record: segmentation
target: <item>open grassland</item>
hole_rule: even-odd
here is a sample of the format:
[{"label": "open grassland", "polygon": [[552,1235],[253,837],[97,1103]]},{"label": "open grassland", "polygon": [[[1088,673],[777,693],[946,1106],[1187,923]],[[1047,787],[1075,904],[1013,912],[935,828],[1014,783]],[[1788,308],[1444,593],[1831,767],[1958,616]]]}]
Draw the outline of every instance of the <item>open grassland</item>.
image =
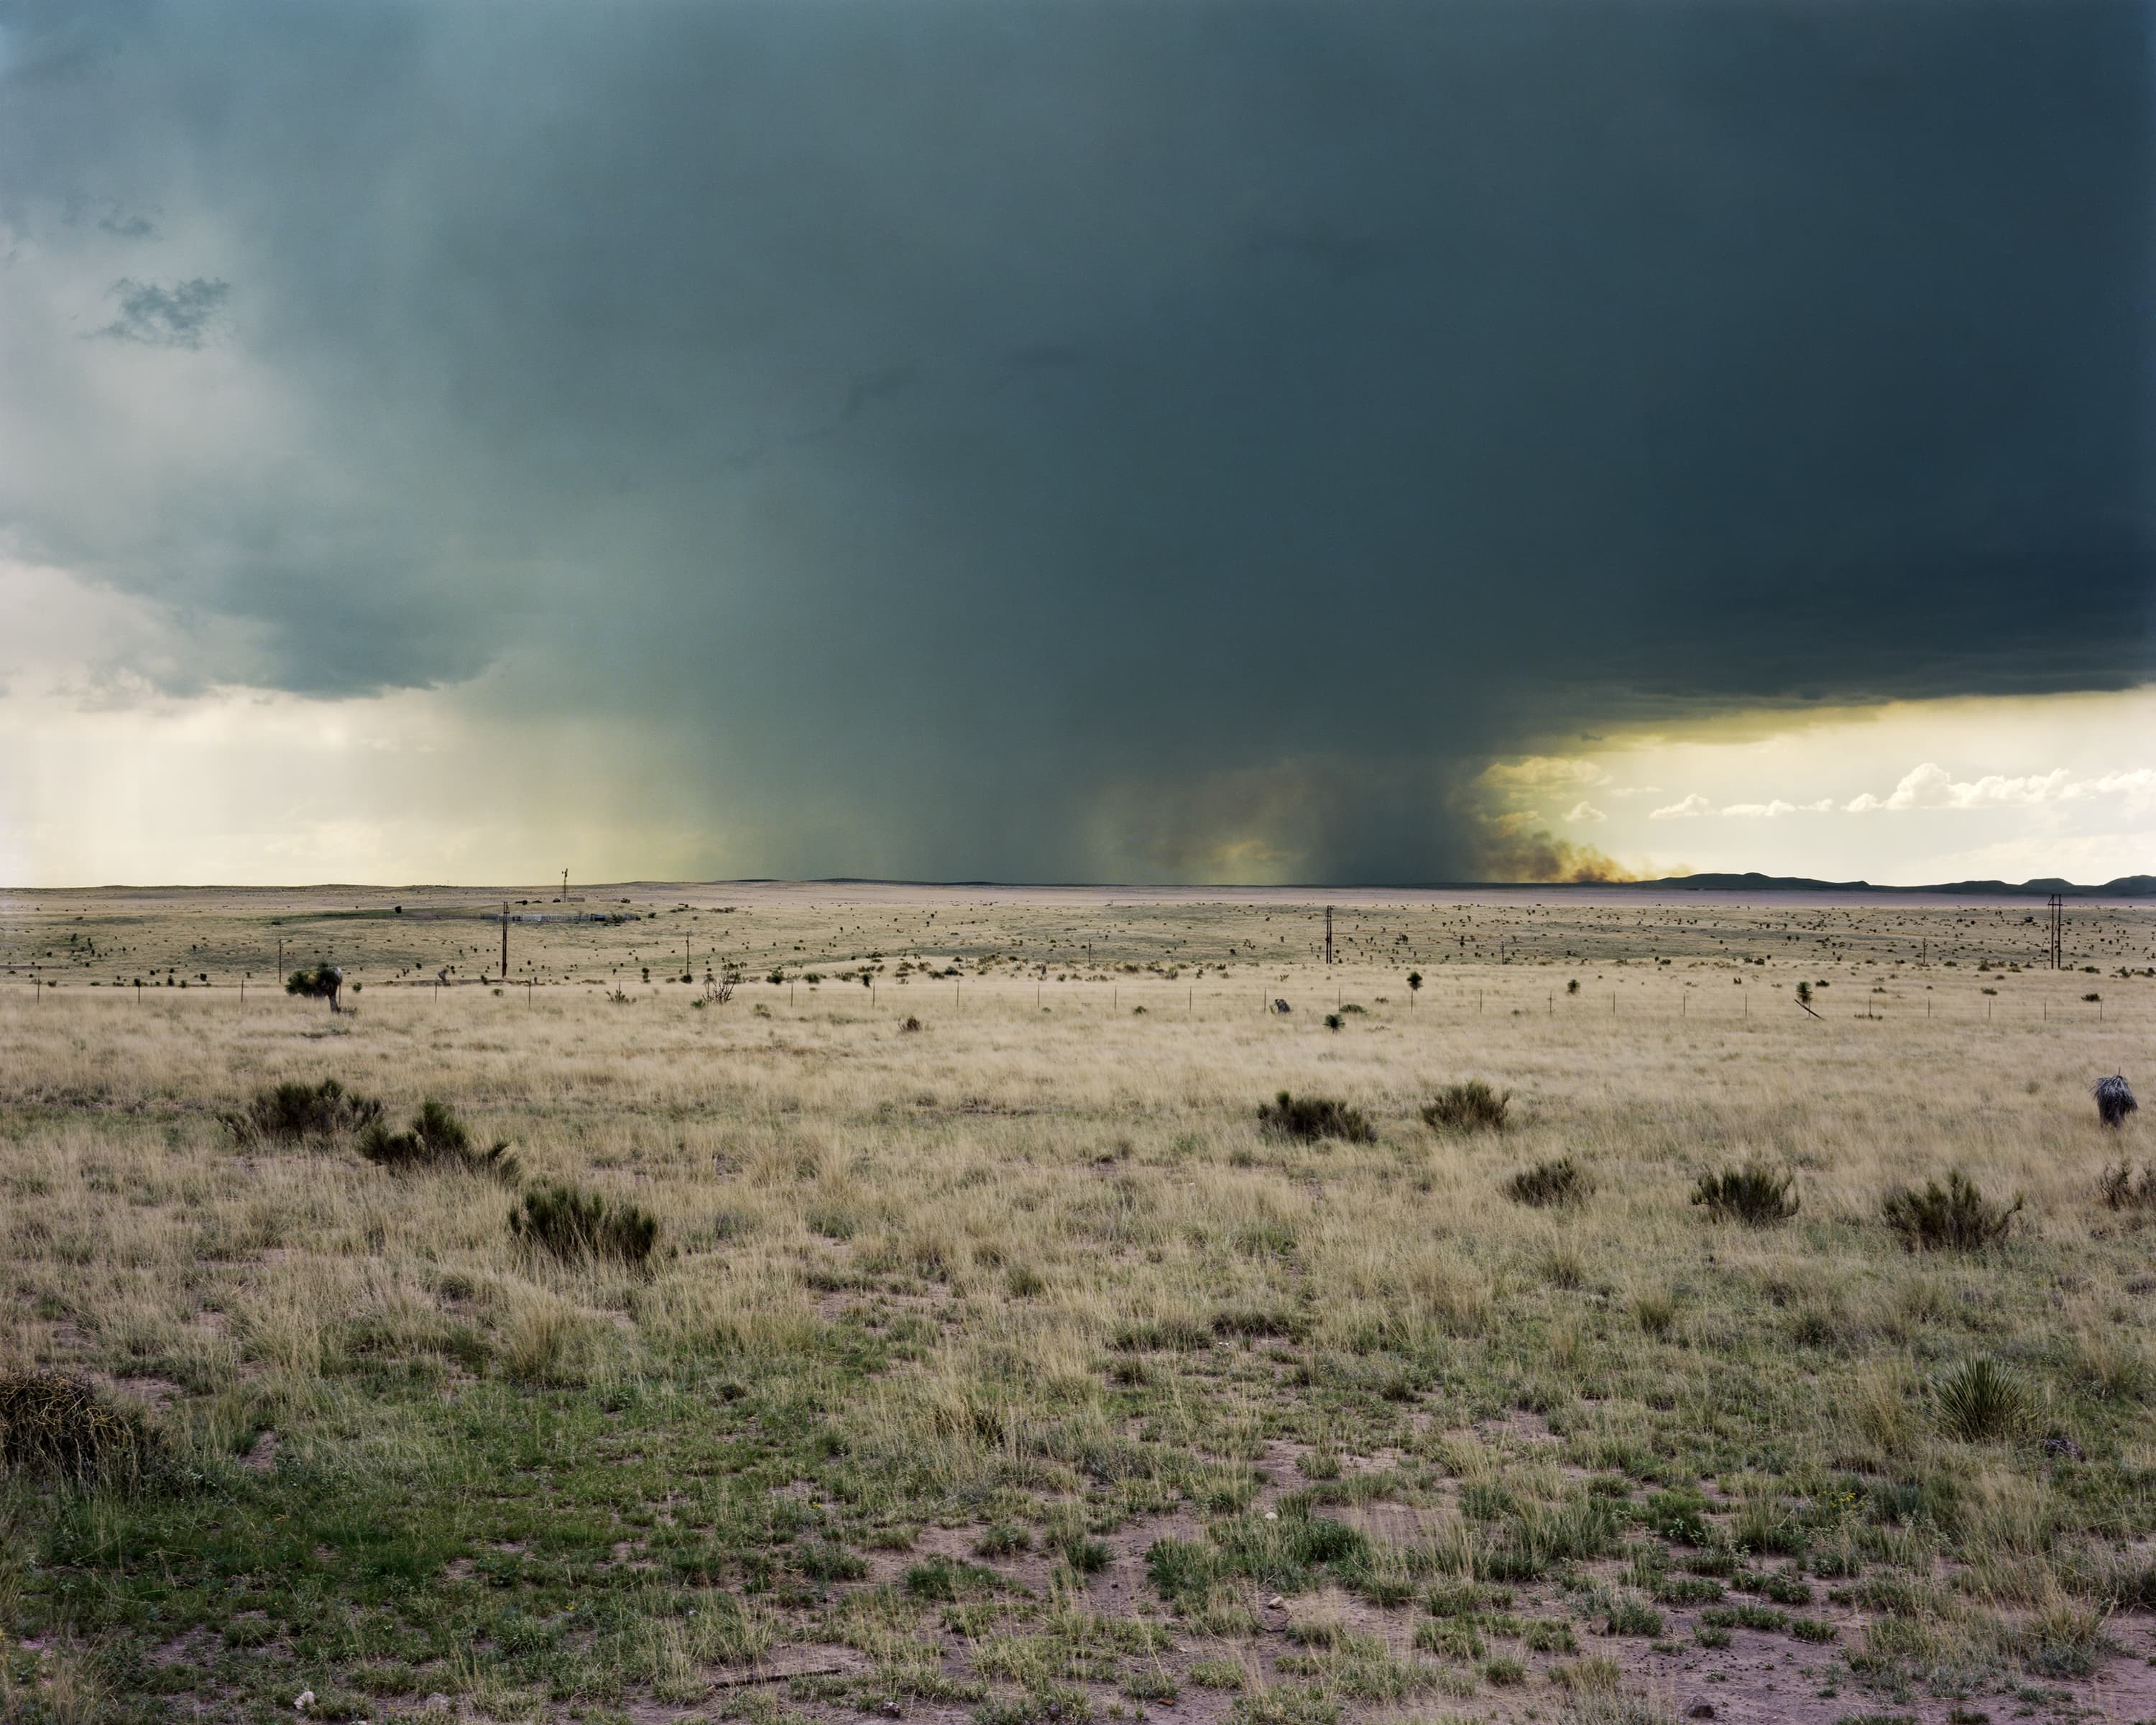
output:
[{"label": "open grassland", "polygon": [[[1341,896],[1341,965],[1320,964],[1321,912],[1286,896],[666,888],[511,906],[634,922],[512,924],[510,979],[477,895],[20,894],[0,902],[0,1719],[153,1720],[316,1718],[1204,1720],[1274,1725],[1389,1718],[1844,1720],[2156,1716],[2156,1190],[2148,1113],[2104,1131],[2087,1087],[2115,1070],[2156,1089],[2156,916],[2074,906],[2066,973],[2041,970],[2028,907]],[[1950,1209],[1887,1202],[1961,1172],[1994,1209],[1953,1245]],[[290,1139],[264,1091],[329,1078],[345,1095]],[[284,964],[342,963],[347,1014],[277,990]],[[59,1406],[54,1368],[95,1392]]]}]

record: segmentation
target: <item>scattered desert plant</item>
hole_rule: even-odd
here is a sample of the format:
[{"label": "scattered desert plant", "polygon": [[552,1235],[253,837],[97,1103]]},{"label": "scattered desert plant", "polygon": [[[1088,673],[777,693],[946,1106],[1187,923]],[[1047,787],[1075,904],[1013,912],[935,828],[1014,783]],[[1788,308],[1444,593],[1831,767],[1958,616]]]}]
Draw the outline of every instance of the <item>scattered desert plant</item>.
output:
[{"label": "scattered desert plant", "polygon": [[139,1409],[109,1400],[85,1378],[42,1368],[0,1371],[0,1466],[7,1473],[59,1477],[76,1485],[129,1487],[141,1484],[162,1457],[158,1444]]},{"label": "scattered desert plant", "polygon": [[1498,1093],[1486,1081],[1477,1079],[1446,1086],[1420,1111],[1424,1122],[1434,1130],[1502,1132],[1507,1126],[1511,1092]]},{"label": "scattered desert plant", "polygon": [[600,1194],[583,1193],[567,1184],[554,1183],[526,1193],[521,1208],[510,1217],[512,1235],[527,1245],[545,1250],[567,1263],[591,1259],[613,1259],[639,1268],[647,1264],[657,1241],[657,1219],[633,1204],[609,1202]]},{"label": "scattered desert plant", "polygon": [[294,971],[285,981],[285,992],[298,998],[326,999],[333,1014],[341,1011],[338,997],[343,984],[343,973],[341,968],[325,963]]},{"label": "scattered desert plant", "polygon": [[482,1152],[449,1106],[430,1097],[424,1101],[406,1132],[393,1133],[377,1120],[361,1134],[357,1147],[363,1158],[396,1173],[448,1170],[485,1174],[510,1182],[518,1178],[519,1168],[504,1139]]},{"label": "scattered desert plant", "polygon": [[241,1144],[271,1142],[294,1143],[313,1138],[329,1138],[364,1130],[377,1123],[382,1113],[382,1103],[346,1091],[336,1078],[328,1078],[314,1086],[297,1081],[283,1082],[259,1092],[244,1111],[223,1116],[224,1124]]},{"label": "scattered desert plant", "polygon": [[2140,1210],[2156,1209],[2156,1168],[2144,1167],[2138,1183],[2134,1178],[2131,1161],[2123,1160],[2114,1166],[2107,1166],[2099,1177],[2098,1194],[2107,1207],[2115,1210]]},{"label": "scattered desert plant", "polygon": [[1994,1359],[1981,1356],[1969,1360],[1941,1378],[1935,1388],[1940,1426],[1948,1435],[1964,1441],[1977,1442],[2013,1435],[2025,1421],[2029,1409],[2027,1396],[2014,1376]]},{"label": "scattered desert plant", "polygon": [[1341,1014],[1337,1012],[1325,1014],[1323,1021],[1326,1028],[1329,1030],[1337,1032],[1342,1028],[1344,1020]]},{"label": "scattered desert plant", "polygon": [[1705,1207],[1713,1220],[1737,1219],[1753,1227],[1766,1227],[1787,1221],[1797,1213],[1800,1201],[1794,1190],[1795,1177],[1793,1168],[1775,1168],[1755,1161],[1743,1167],[1700,1175],[1691,1195],[1691,1204]]},{"label": "scattered desert plant", "polygon": [[1889,1194],[1882,1204],[1883,1218],[1910,1250],[1978,1250],[2002,1241],[2025,1200],[2018,1195],[2010,1206],[1990,1203],[1960,1169],[1951,1170],[1943,1188],[1936,1181],[1928,1182],[1921,1192],[1901,1190]]},{"label": "scattered desert plant", "polygon": [[1584,1201],[1594,1191],[1593,1179],[1568,1156],[1544,1161],[1512,1175],[1506,1183],[1505,1192],[1514,1201],[1533,1208],[1549,1208],[1575,1205]]},{"label": "scattered desert plant", "polygon": [[1274,1136],[1310,1141],[1333,1138],[1349,1142],[1374,1142],[1377,1134],[1360,1110],[1334,1099],[1307,1096],[1298,1098],[1282,1089],[1273,1104],[1260,1104],[1258,1111],[1261,1129]]},{"label": "scattered desert plant", "polygon": [[2102,1124],[2113,1129],[2122,1128],[2128,1116],[2138,1110],[2138,1103],[2125,1078],[2118,1074],[2098,1079],[2092,1088]]},{"label": "scattered desert plant", "polygon": [[917,1016],[910,1014],[901,1021],[899,1028],[902,1033],[919,1033],[923,1028],[922,1022]]}]

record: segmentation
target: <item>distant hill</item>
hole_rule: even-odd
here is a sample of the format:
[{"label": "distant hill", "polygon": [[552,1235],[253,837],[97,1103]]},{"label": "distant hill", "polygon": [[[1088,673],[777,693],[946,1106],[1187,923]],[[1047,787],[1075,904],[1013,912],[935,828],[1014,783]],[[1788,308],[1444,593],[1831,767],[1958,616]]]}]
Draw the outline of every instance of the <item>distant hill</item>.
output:
[{"label": "distant hill", "polygon": [[2042,897],[2056,893],[2065,897],[2096,898],[2156,897],[2156,875],[2133,875],[2095,886],[2079,885],[2055,878],[2036,879],[2016,884],[1997,880],[1965,880],[1914,886],[1881,886],[1863,880],[1838,881],[1751,873],[1706,873],[1621,884],[1658,890],[1685,890],[1743,892],[1794,891],[1849,891],[1973,896]]}]

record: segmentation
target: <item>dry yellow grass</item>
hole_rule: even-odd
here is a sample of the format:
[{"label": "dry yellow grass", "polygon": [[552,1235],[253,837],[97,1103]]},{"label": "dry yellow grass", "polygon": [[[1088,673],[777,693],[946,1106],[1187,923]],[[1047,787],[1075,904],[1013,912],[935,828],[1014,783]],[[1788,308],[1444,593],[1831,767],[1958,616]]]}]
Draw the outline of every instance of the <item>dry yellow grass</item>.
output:
[{"label": "dry yellow grass", "polygon": [[[1437,1576],[1496,1575],[1533,1517],[1619,1505],[1614,1539],[1517,1579],[1512,1614],[1566,1618],[1647,1687],[1689,1694],[1724,1656],[1680,1637],[1708,1605],[1656,1578],[1687,1550],[1648,1533],[1653,1491],[1699,1491],[1707,1525],[1755,1579],[1798,1553],[1833,1645],[1789,1643],[1821,1688],[2103,1681],[2105,1645],[2144,1650],[2149,1585],[2149,1239],[2095,1198],[2102,1164],[2147,1138],[2097,1127],[2088,1082],[2135,1066],[2156,1024],[2146,912],[2076,912],[2074,941],[2107,974],[1976,971],[2030,957],[2036,932],[1994,910],[1361,901],[1338,918],[1352,963],[1317,966],[1311,906],[1118,896],[624,889],[640,922],[511,927],[512,988],[414,980],[493,963],[498,927],[397,914],[325,921],[293,895],[18,896],[0,909],[0,1209],[11,1311],[0,1367],[77,1367],[150,1402],[208,1494],[321,1519],[327,1477],[350,1502],[388,1503],[465,1480],[415,1554],[347,1573],[329,1534],[310,1575],[248,1574],[239,1620],[201,1574],[146,1618],[141,1551],[85,1543],[59,1487],[18,1481],[0,1611],[48,1651],[46,1683],[239,1717],[301,1685],[389,1713],[439,1692],[505,1717],[629,1705],[719,1708],[722,1671],[773,1646],[850,1650],[852,1673],[775,1686],[785,1707],[835,1718],[875,1686],[920,1706],[1129,1707],[1204,1658],[1249,1663],[1246,1719],[1555,1706],[1546,1653],[1489,1610],[1477,1635],[1527,1676],[1415,1652],[1413,1596]],[[511,1238],[514,1189],[470,1176],[396,1177],[338,1146],[239,1147],[219,1118],[273,1081],[328,1077],[407,1115],[429,1096],[514,1150],[528,1181],[566,1181],[655,1214],[661,1248],[651,1270],[539,1258]],[[1142,1560],[1153,1539],[1315,1507],[1373,1530],[1341,1647],[1301,1651],[1246,1564],[1173,1618]],[[513,1625],[464,1577],[495,1548],[542,1550],[547,1492],[497,1458],[536,1409],[601,1446],[610,1420],[644,1432],[635,1456],[696,1479],[606,1500],[629,1555],[580,1549]],[[933,1594],[885,1593],[936,1524],[1028,1528],[1033,1591],[1066,1615],[1015,1623],[986,1661]],[[2007,1249],[1978,1257],[1905,1252],[1879,1219],[1885,1192],[1956,1169],[2025,1206]],[[1968,1445],[1943,1433],[1930,1400],[1939,1373],[1978,1353],[2005,1361],[2027,1401],[2017,1440]],[[1687,1200],[1700,1173],[1756,1161],[1794,1168],[1801,1209],[1786,1227],[1715,1224]],[[1301,1143],[1260,1133],[1255,1107],[1284,1087],[1361,1107],[1377,1142]],[[1471,1077],[1513,1093],[1505,1132],[1436,1134],[1418,1116],[1436,1086]],[[746,1480],[760,1503],[798,1476],[815,1539],[866,1558],[799,1559],[803,1531],[741,1532]],[[341,1016],[274,991],[277,939],[291,966],[330,958],[362,985]],[[1508,1176],[1566,1155],[1593,1178],[1585,1204],[1536,1210],[1507,1199]],[[647,1560],[637,1640],[562,1601]],[[1173,1647],[1091,1651],[1071,1608],[1169,1626]],[[295,1586],[407,1626],[339,1641],[293,1601]],[[1661,1588],[1661,1636],[1603,1638],[1610,1600]],[[476,1625],[453,1658],[408,1625],[429,1611]],[[1107,1579],[1038,1555],[1104,1537]],[[703,973],[733,958],[747,976],[729,1003],[701,1004]],[[592,1522],[603,1476],[561,1500],[563,1527]],[[716,1557],[676,1561],[698,1513]]]}]

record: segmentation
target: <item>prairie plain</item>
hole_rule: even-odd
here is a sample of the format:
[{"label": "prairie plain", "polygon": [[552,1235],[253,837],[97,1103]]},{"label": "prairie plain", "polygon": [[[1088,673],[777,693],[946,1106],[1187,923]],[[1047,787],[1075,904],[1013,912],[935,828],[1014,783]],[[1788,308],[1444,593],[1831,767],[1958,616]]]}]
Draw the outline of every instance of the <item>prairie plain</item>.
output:
[{"label": "prairie plain", "polygon": [[[0,896],[0,1717],[27,1720],[1923,1720],[2156,1717],[2155,1183],[2145,1113],[2103,1128],[2089,1086],[2109,1072],[2145,1083],[2156,1020],[2156,911],[2074,903],[2059,972],[2031,904],[1601,892],[1333,893],[1337,963],[1324,964],[1319,896],[751,884],[511,893],[508,927],[497,892],[110,891]],[[285,994],[281,974],[338,964],[344,1011]]]}]

